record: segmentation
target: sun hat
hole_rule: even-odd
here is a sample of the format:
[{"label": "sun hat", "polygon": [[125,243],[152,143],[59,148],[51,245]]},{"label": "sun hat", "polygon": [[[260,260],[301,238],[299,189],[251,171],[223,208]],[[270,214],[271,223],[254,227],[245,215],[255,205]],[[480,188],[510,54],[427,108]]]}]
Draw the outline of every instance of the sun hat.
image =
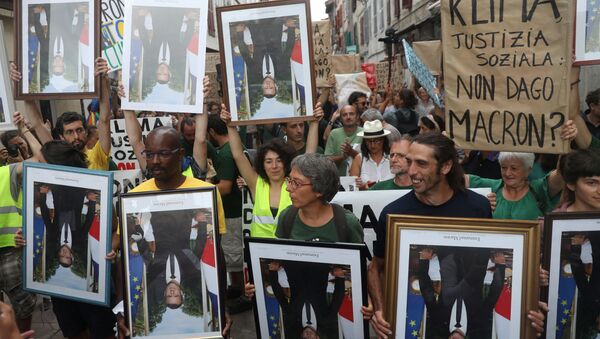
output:
[{"label": "sun hat", "polygon": [[357,136],[361,137],[365,139],[377,138],[386,136],[392,132],[384,129],[381,121],[376,120],[374,121],[368,121],[364,123],[363,130],[357,133]]}]

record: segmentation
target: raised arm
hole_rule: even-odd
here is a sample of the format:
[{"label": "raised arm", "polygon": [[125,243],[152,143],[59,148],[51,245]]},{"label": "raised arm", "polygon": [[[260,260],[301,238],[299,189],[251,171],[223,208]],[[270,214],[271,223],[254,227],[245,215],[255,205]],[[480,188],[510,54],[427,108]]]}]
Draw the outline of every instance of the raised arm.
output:
[{"label": "raised arm", "polygon": [[229,142],[233,158],[240,173],[250,189],[252,196],[255,197],[255,191],[258,175],[252,166],[249,159],[244,155],[242,142],[236,127],[231,125],[231,113],[227,112],[224,105],[222,105],[221,118],[227,125],[228,130]]},{"label": "raised arm", "polygon": [[206,101],[207,96],[210,91],[210,83],[209,79],[206,75],[203,80],[204,98],[204,106],[203,113],[195,115],[195,135],[193,149],[193,157],[196,162],[202,171],[205,172],[207,171],[207,137],[208,115],[208,111]]},{"label": "raised arm", "polygon": [[[144,151],[145,147],[142,136],[142,129],[134,111],[125,110],[123,111],[125,122],[125,128],[127,136],[128,136],[129,142],[132,147],[139,164],[142,171],[146,171],[146,160],[142,153]],[[119,97],[123,98],[125,94],[123,85],[119,83],[119,89],[118,93]]]},{"label": "raised arm", "polygon": [[37,138],[32,134],[30,130],[27,126],[27,122],[20,112],[16,111],[13,115],[13,121],[15,125],[28,143],[33,155],[33,159],[41,159],[41,145]]},{"label": "raised arm", "polygon": [[306,149],[306,153],[316,153],[318,146],[318,133],[319,123],[323,116],[324,115],[323,110],[321,107],[321,103],[317,101],[313,114],[314,119],[309,122],[309,130],[307,136]]},{"label": "raised arm", "polygon": [[110,154],[111,147],[110,124],[111,113],[110,108],[110,94],[111,94],[108,75],[109,68],[105,59],[101,58],[97,58],[95,61],[96,70],[95,71],[95,75],[100,77],[100,82],[101,86],[100,91],[99,119],[97,125],[100,146],[105,154]]}]

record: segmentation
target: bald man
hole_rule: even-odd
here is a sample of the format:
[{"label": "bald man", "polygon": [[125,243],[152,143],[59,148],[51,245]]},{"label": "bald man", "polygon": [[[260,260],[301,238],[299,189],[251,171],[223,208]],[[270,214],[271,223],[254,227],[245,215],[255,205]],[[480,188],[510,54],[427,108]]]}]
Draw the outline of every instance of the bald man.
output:
[{"label": "bald man", "polygon": [[342,122],[342,126],[331,131],[326,144],[325,155],[335,162],[338,168],[338,172],[340,176],[346,176],[349,162],[358,154],[357,150],[363,138],[357,136],[358,132],[362,131],[362,129],[359,125],[359,116],[355,107],[351,105],[345,105],[340,112],[340,117]]}]

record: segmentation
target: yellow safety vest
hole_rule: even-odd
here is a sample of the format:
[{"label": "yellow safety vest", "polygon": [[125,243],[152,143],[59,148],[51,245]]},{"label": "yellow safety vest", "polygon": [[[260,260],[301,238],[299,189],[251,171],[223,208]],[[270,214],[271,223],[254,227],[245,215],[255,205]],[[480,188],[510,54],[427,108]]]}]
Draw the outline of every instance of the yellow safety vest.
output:
[{"label": "yellow safety vest", "polygon": [[192,169],[192,166],[188,166],[187,169],[185,169],[182,173],[184,176],[189,177],[194,177]]},{"label": "yellow safety vest", "polygon": [[0,248],[7,247],[14,247],[15,243],[14,236],[16,231],[22,228],[22,218],[21,214],[22,202],[22,193],[20,192],[17,200],[15,201],[12,196],[10,189],[10,174],[9,165],[0,167]]},{"label": "yellow safety vest", "polygon": [[288,184],[285,181],[281,188],[280,198],[277,215],[274,218],[270,210],[269,191],[269,183],[264,180],[259,176],[256,183],[256,189],[253,210],[253,218],[250,227],[251,235],[252,237],[275,238],[275,232],[279,215],[285,208],[292,204],[289,194],[286,189]]}]

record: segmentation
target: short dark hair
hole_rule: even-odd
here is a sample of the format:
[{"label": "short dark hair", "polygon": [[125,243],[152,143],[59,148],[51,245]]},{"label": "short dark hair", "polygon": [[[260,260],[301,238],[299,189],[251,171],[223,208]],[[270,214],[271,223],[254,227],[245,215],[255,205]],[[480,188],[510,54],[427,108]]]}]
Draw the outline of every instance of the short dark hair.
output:
[{"label": "short dark hair", "polygon": [[195,126],[195,120],[188,116],[185,116],[181,121],[179,126],[180,128],[180,132],[184,133],[183,132],[184,125],[185,126]]},{"label": "short dark hair", "polygon": [[[559,170],[566,184],[575,184],[578,179],[586,177],[600,176],[600,154],[596,151],[587,149],[585,150],[581,150],[573,151],[565,156],[561,157],[559,164]],[[575,200],[575,193],[566,187],[562,198],[563,202],[573,203]]]},{"label": "short dark hair", "polygon": [[87,127],[86,121],[82,115],[76,112],[65,112],[59,116],[56,122],[56,131],[59,135],[63,135],[64,133],[64,125],[69,124],[73,122],[80,121],[82,122],[84,128],[88,128]]},{"label": "short dark hair", "polygon": [[21,135],[18,131],[14,130],[4,132],[0,137],[0,140],[4,147],[8,147],[9,143],[10,140],[18,136],[22,136]]},{"label": "short dark hair", "polygon": [[592,104],[599,104],[600,102],[600,88],[597,89],[592,91],[591,91],[586,95],[586,99],[585,100],[588,107]]},{"label": "short dark hair", "polygon": [[348,98],[348,101],[349,105],[352,105],[357,102],[359,98],[363,97],[366,98],[367,96],[365,93],[357,91],[353,91]]},{"label": "short dark hair", "polygon": [[[432,130],[436,130],[442,133],[445,129],[445,123],[443,119],[437,115],[433,114],[426,116],[422,116],[419,121],[429,129]],[[431,120],[429,116],[431,116],[435,122],[435,123]]]},{"label": "short dark hair", "polygon": [[41,149],[41,152],[47,163],[51,164],[60,165],[83,168],[87,168],[87,159],[85,153],[81,152],[68,142],[60,140],[53,140],[44,144]]},{"label": "short dark hair", "polygon": [[295,151],[292,147],[286,144],[280,139],[273,139],[268,142],[264,144],[259,148],[256,156],[255,165],[256,171],[259,176],[264,180],[268,182],[268,176],[264,167],[264,162],[267,152],[271,151],[276,153],[284,164],[284,168],[285,176],[288,176],[291,170],[291,162],[294,155]]},{"label": "short dark hair", "polygon": [[417,98],[414,93],[414,92],[408,89],[401,89],[398,93],[403,102],[404,107],[412,109],[415,107],[418,102]]},{"label": "short dark hair", "polygon": [[227,126],[225,122],[221,119],[219,115],[215,114],[211,115],[209,115],[208,120],[208,130],[212,129],[217,135],[227,135],[228,133]]},{"label": "short dark hair", "polygon": [[415,143],[428,146],[432,148],[434,152],[434,157],[437,162],[437,170],[439,171],[444,163],[451,161],[452,165],[451,169],[445,177],[450,187],[455,191],[466,191],[464,173],[461,165],[459,164],[458,157],[454,142],[444,135],[437,133],[426,133],[424,134],[419,134],[414,138],[413,143]]},{"label": "short dark hair", "polygon": [[[360,143],[361,154],[363,161],[369,159],[369,153],[367,145],[367,140],[372,140],[368,138],[363,138],[361,144]],[[387,136],[383,136],[383,149],[384,155],[388,155],[390,152],[390,144],[389,139]]]}]

